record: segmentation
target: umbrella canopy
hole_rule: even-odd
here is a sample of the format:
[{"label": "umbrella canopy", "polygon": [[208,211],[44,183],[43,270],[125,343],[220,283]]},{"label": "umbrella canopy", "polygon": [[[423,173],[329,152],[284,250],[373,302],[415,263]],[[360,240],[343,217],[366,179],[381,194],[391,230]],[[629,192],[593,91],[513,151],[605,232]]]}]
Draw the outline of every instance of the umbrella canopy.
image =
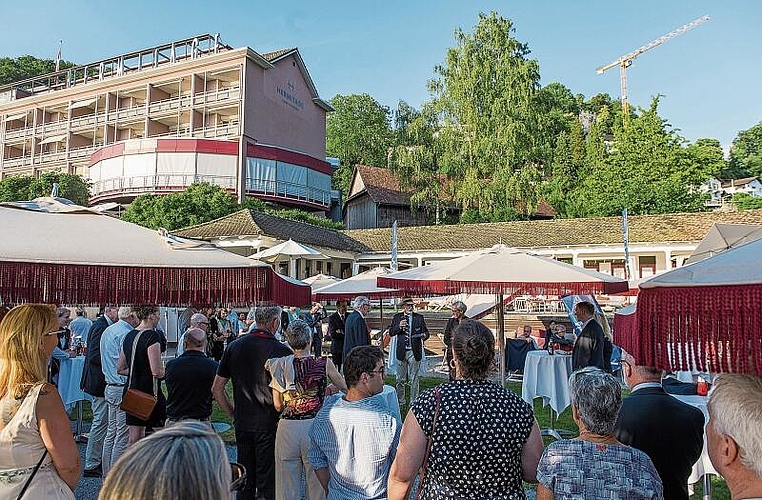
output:
[{"label": "umbrella canopy", "polygon": [[323,274],[319,272],[319,274],[309,277],[303,280],[303,282],[311,286],[312,294],[319,289],[342,281],[340,279],[333,276]]},{"label": "umbrella canopy", "polygon": [[318,289],[313,294],[313,300],[336,300],[343,299],[350,300],[357,296],[364,295],[371,299],[378,299],[399,296],[400,291],[393,288],[381,287],[377,285],[377,279],[382,276],[388,275],[392,272],[386,268],[378,267],[343,280],[337,283]]},{"label": "umbrella canopy", "polygon": [[392,287],[419,294],[452,294],[468,292],[483,294],[503,294],[526,293],[536,295],[559,295],[589,293],[615,293],[627,290],[627,282],[616,277],[564,263],[552,258],[529,254],[501,245],[497,245],[488,250],[480,251],[458,258],[378,277],[378,286]]},{"label": "umbrella canopy", "polygon": [[633,353],[640,363],[672,370],[696,370],[711,372],[730,372],[762,375],[762,258],[762,238],[728,250],[714,256],[653,277],[640,285],[637,308],[637,331],[629,335],[617,337],[623,348]]},{"label": "umbrella canopy", "polygon": [[306,258],[319,260],[328,259],[325,255],[312,248],[289,239],[285,242],[253,255],[252,257],[270,263],[285,260],[289,260],[297,258]]},{"label": "umbrella canopy", "polygon": [[694,251],[687,261],[687,263],[694,263],[720,253],[731,248],[762,238],[762,226],[756,225],[734,224],[719,224],[715,223],[709,230],[707,234]]},{"label": "umbrella canopy", "polygon": [[0,239],[0,302],[15,303],[32,301],[65,304],[150,304],[177,306],[221,303],[242,305],[258,302],[292,303],[305,304],[309,302],[309,288],[286,282],[277,276],[270,266],[231,253],[204,242],[179,238],[117,219],[58,198],[38,198],[32,202],[0,203],[0,233],[7,237]]}]

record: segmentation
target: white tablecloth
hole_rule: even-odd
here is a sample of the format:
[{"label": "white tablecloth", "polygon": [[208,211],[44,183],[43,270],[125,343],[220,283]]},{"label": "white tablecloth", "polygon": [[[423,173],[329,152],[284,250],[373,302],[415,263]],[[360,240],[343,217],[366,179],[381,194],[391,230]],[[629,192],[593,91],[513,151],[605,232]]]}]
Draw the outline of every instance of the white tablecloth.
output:
[{"label": "white tablecloth", "polygon": [[522,388],[522,399],[531,404],[535,397],[542,397],[544,406],[550,405],[553,410],[558,414],[562,413],[570,404],[570,397],[568,379],[572,372],[572,356],[563,354],[550,355],[544,350],[537,350],[528,352],[526,358]]},{"label": "white tablecloth", "polygon": [[688,480],[688,484],[693,484],[701,480],[702,476],[706,474],[718,474],[713,466],[709,457],[707,448],[706,425],[709,419],[708,410],[708,396],[688,395],[673,395],[672,396],[683,402],[699,409],[703,412],[705,419],[704,443],[701,455],[699,459],[694,465]]},{"label": "white tablecloth", "polygon": [[58,390],[67,412],[70,411],[76,402],[84,400],[92,401],[92,397],[84,393],[80,388],[80,384],[85,361],[85,356],[78,356],[78,357],[61,360],[58,385]]},{"label": "white tablecloth", "polygon": [[[388,385],[384,385],[382,393],[370,397],[376,400],[386,408],[401,422],[402,420],[399,406],[396,394],[396,389],[392,386]],[[344,396],[344,393],[340,392],[332,396],[326,398],[324,404],[328,406],[334,404],[337,399]]]}]

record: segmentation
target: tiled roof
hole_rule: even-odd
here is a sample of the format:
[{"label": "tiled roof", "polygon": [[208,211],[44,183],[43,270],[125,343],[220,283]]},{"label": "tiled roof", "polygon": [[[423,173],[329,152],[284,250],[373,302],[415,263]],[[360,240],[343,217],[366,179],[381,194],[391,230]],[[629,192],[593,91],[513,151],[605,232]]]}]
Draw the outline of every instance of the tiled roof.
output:
[{"label": "tiled roof", "polygon": [[253,210],[244,209],[224,217],[205,223],[178,230],[172,233],[182,237],[201,239],[211,239],[226,236],[254,236],[263,235],[282,240],[287,240],[291,238],[300,243],[347,251],[363,252],[369,250],[364,245],[335,230],[271,215]]},{"label": "tiled roof", "polygon": [[[428,226],[422,227],[399,227],[398,232],[398,249],[407,251],[422,250],[447,250],[488,248],[500,242],[508,246],[523,248],[558,247],[581,245],[622,244],[622,217],[602,217],[598,218],[561,219],[538,221],[524,221],[463,225]],[[734,212],[713,212],[634,216],[628,217],[630,243],[698,242],[703,238],[714,223],[762,224],[762,209]],[[391,251],[391,229],[344,230],[345,234],[374,251],[383,252]]]},{"label": "tiled roof", "polygon": [[260,54],[263,58],[270,62],[281,57],[282,56],[297,49],[294,47],[288,48],[281,49],[274,51]]},{"label": "tiled roof", "polygon": [[748,178],[743,178],[724,181],[721,182],[721,185],[724,189],[725,187],[740,186],[744,186],[749,183],[757,179],[757,177],[746,177]]},{"label": "tiled roof", "polygon": [[535,211],[535,215],[540,216],[551,217],[555,217],[557,214],[556,210],[549,204],[545,198],[542,198],[539,203],[537,208]]},{"label": "tiled roof", "polygon": [[410,205],[410,194],[402,191],[400,185],[398,176],[389,170],[385,168],[376,167],[364,165],[356,165],[357,173],[361,178],[367,192],[373,202],[378,204],[393,205]]}]

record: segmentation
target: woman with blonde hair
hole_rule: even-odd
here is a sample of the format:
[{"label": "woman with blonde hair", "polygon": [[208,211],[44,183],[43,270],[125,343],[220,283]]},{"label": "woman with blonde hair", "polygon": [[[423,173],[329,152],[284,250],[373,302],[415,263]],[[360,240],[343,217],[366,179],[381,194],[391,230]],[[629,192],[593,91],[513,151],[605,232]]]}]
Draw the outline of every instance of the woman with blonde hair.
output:
[{"label": "woman with blonde hair", "polygon": [[71,499],[80,475],[80,456],[73,438],[68,417],[56,388],[47,382],[47,366],[53,350],[58,342],[59,327],[55,311],[51,306],[42,304],[26,304],[14,308],[0,321],[0,498],[51,499]]},{"label": "woman with blonde hair", "polygon": [[126,452],[109,471],[99,495],[98,500],[222,500],[231,498],[231,492],[240,489],[245,481],[245,469],[237,463],[229,464],[223,441],[203,423],[196,421],[185,421],[161,430],[139,441]]}]

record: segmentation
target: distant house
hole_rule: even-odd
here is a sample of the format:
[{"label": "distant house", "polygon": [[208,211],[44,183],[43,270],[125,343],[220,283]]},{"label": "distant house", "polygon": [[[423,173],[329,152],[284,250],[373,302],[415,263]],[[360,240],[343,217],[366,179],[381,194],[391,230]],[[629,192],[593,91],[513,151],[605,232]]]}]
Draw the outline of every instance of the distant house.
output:
[{"label": "distant house", "polygon": [[[417,226],[430,225],[436,223],[436,215],[430,211],[412,208],[410,198],[414,191],[401,189],[399,177],[386,168],[358,165],[354,170],[349,192],[343,210],[343,219],[346,229],[360,229],[389,228],[396,219],[399,226]],[[555,209],[543,198],[534,213],[529,218],[533,220],[553,219],[556,215]],[[445,201],[440,212],[440,220],[448,218],[450,222],[456,222],[460,215],[460,209],[451,201]],[[441,199],[448,199],[448,195],[443,193]]]},{"label": "distant house", "polygon": [[762,184],[757,177],[746,177],[748,178],[734,179],[722,182],[722,189],[726,194],[731,196],[736,194],[743,193],[747,194],[752,197],[762,197]]},{"label": "distant house", "polygon": [[699,191],[709,194],[709,199],[705,200],[705,205],[709,207],[719,207],[724,204],[726,195],[724,193],[722,187],[722,181],[715,178],[710,178],[707,182],[699,187]]},{"label": "distant house", "polygon": [[358,165],[354,170],[343,212],[344,225],[348,229],[360,229],[383,228],[391,227],[396,219],[399,226],[421,226],[433,223],[435,216],[421,209],[415,210],[411,208],[411,191],[405,191],[401,188],[399,178],[388,169],[362,165]]}]

